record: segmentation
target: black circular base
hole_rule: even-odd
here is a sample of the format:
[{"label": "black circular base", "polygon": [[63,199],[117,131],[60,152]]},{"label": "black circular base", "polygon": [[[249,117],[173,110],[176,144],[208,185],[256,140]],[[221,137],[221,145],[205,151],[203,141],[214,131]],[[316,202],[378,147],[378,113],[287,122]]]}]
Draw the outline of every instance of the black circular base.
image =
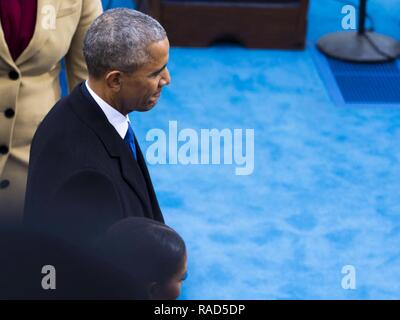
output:
[{"label": "black circular base", "polygon": [[396,59],[400,54],[400,42],[397,41],[389,37],[372,32],[367,32],[363,34],[359,34],[358,32],[338,32],[326,35],[319,40],[317,44],[320,51],[333,58],[354,62],[383,62]]}]

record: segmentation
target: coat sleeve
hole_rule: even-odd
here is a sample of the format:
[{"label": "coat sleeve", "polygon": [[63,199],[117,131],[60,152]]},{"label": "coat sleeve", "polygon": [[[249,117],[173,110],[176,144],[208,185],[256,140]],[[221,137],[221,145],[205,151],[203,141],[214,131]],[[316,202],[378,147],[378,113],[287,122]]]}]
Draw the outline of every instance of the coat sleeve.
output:
[{"label": "coat sleeve", "polygon": [[83,54],[83,43],[86,32],[90,25],[102,12],[102,5],[100,0],[82,0],[82,8],[80,20],[70,45],[69,51],[65,57],[69,91],[70,91],[79,83],[87,79],[87,69]]},{"label": "coat sleeve", "polygon": [[93,241],[100,236],[114,223],[123,217],[120,201],[118,195],[112,182],[108,177],[94,170],[86,170],[77,173],[68,178],[56,191],[50,200],[48,215],[48,222],[52,232],[65,239],[80,244]]}]

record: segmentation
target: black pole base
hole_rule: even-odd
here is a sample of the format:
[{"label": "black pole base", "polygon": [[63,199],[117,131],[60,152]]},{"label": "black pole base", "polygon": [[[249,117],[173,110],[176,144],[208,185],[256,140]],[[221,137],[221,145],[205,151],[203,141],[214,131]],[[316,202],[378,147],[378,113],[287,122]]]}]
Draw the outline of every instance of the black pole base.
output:
[{"label": "black pole base", "polygon": [[318,41],[317,45],[320,51],[331,57],[338,59],[352,62],[373,63],[390,61],[396,59],[400,54],[400,43],[394,39],[384,35],[378,34],[374,32],[367,32],[360,34],[357,32],[336,32],[324,36]]}]

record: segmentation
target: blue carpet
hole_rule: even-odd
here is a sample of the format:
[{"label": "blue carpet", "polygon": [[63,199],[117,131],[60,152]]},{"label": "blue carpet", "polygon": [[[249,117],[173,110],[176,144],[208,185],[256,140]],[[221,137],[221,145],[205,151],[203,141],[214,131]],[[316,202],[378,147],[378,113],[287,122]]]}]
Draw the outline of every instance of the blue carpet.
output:
[{"label": "blue carpet", "polygon": [[[189,253],[189,276],[184,285],[182,299],[400,299],[400,166],[400,108],[337,108],[332,101],[313,60],[313,43],[324,33],[340,30],[341,4],[332,0],[313,0],[310,6],[308,44],[306,51],[248,50],[236,47],[216,47],[205,49],[171,48],[169,67],[173,80],[155,109],[147,113],[131,115],[137,136],[144,151],[151,145],[145,138],[148,131],[156,127],[168,131],[168,122],[176,119],[179,129],[224,128],[253,128],[255,132],[255,167],[252,176],[235,176],[232,165],[150,165],[149,169],[167,222],[179,231],[187,242]],[[392,0],[370,0],[370,9],[378,31],[400,38],[400,3]],[[341,285],[343,265],[353,265],[356,269],[356,290],[344,290]]]}]

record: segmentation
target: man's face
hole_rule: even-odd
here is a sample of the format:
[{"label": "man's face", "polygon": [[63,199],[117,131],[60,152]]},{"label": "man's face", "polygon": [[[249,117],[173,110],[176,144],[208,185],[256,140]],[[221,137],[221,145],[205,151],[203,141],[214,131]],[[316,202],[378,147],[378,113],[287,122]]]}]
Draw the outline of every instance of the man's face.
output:
[{"label": "man's face", "polygon": [[184,260],[180,268],[177,272],[170,280],[166,282],[163,289],[164,293],[164,299],[170,300],[174,300],[178,298],[181,292],[181,288],[184,280],[186,279],[187,271],[187,257],[185,254]]},{"label": "man's face", "polygon": [[154,107],[160,97],[162,89],[164,86],[169,84],[171,80],[167,65],[169,57],[169,42],[167,37],[164,40],[152,43],[148,48],[148,51],[151,58],[147,63],[142,66],[132,74],[123,73],[123,81],[120,93],[122,108],[128,112],[135,111],[147,111]]},{"label": "man's face", "polygon": [[174,300],[178,298],[181,292],[181,288],[184,280],[186,279],[187,273],[187,256],[186,253],[178,270],[173,276],[163,283],[157,285],[157,290],[151,293],[151,299],[158,300]]}]

